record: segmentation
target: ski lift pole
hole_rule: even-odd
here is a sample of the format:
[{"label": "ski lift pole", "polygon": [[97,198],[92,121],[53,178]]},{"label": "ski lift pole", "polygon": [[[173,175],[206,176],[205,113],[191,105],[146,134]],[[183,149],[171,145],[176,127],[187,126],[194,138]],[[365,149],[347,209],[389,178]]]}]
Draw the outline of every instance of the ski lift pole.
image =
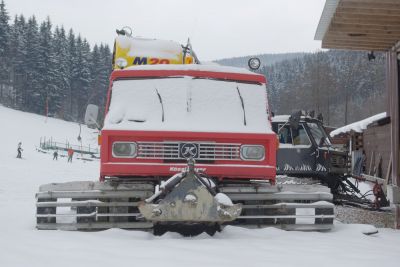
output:
[{"label": "ski lift pole", "polygon": [[83,159],[83,149],[82,145],[81,130],[81,125],[79,122],[79,133],[77,139],[79,143],[80,141],[80,148],[81,156]]},{"label": "ski lift pole", "polygon": [[45,123],[47,123],[48,115],[48,97],[46,93],[45,108],[45,112],[46,116]]}]

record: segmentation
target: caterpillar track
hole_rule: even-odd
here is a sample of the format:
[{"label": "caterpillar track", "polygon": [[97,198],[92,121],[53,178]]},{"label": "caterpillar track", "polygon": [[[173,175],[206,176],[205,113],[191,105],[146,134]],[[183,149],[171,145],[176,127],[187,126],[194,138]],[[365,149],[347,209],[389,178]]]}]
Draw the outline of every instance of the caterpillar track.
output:
[{"label": "caterpillar track", "polygon": [[[227,181],[217,184],[209,178],[202,174],[194,171],[194,163],[189,163],[188,171],[177,174],[161,185],[148,181],[139,182],[106,180],[105,182],[73,182],[42,185],[36,195],[37,201],[37,228],[43,230],[82,230],[86,231],[101,230],[112,228],[137,229],[152,231],[156,234],[161,234],[170,230],[190,235],[194,232],[200,232],[205,231],[212,234],[225,225],[236,225],[251,228],[272,226],[288,230],[328,230],[333,227],[334,209],[332,202],[332,195],[326,187],[319,185],[274,185],[261,181]],[[220,202],[221,195],[228,198]]]}]

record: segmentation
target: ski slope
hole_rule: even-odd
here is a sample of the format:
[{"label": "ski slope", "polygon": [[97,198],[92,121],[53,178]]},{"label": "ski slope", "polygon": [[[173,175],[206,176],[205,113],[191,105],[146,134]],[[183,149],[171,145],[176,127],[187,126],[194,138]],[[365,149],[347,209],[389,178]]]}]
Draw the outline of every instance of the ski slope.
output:
[{"label": "ski slope", "polygon": [[[365,225],[348,225],[336,223],[334,230],[322,233],[316,232],[288,232],[272,228],[250,230],[237,227],[227,227],[221,232],[212,237],[205,234],[192,238],[185,238],[173,233],[169,233],[157,238],[150,233],[115,229],[97,232],[41,231],[35,230],[35,193],[40,184],[78,180],[96,180],[98,176],[99,162],[84,162],[74,159],[71,165],[65,157],[53,162],[52,155],[40,153],[35,150],[41,136],[52,137],[57,140],[68,140],[74,144],[80,130],[77,124],[50,118],[46,121],[45,117],[13,110],[0,106],[0,172],[0,266],[8,267],[15,266],[43,267],[48,266],[67,267],[90,266],[174,266],[228,266],[232,267],[271,266],[375,266],[399,266],[400,245],[400,231],[391,229],[380,229],[378,234],[368,236],[361,233],[369,227]],[[82,127],[83,144],[96,144],[96,135],[94,130]],[[23,159],[16,159],[17,144],[21,141],[23,149]]]}]

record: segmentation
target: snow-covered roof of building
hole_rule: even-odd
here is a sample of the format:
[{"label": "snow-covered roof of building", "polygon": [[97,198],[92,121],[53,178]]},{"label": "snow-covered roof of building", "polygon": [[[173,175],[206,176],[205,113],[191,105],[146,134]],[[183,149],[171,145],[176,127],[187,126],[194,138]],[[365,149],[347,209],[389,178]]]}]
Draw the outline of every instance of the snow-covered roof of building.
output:
[{"label": "snow-covered roof of building", "polygon": [[386,117],[388,117],[387,116],[386,112],[383,112],[370,117],[360,121],[355,122],[351,124],[346,125],[337,129],[336,129],[330,133],[330,136],[333,137],[342,133],[346,133],[351,132],[351,131],[360,133],[364,130],[371,124],[377,121]]}]

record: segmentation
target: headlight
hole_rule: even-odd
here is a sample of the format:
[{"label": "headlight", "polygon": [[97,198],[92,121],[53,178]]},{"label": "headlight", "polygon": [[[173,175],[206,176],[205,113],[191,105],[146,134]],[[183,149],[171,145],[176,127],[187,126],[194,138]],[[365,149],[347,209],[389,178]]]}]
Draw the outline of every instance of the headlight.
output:
[{"label": "headlight", "polygon": [[118,158],[132,158],[136,157],[137,151],[137,147],[136,143],[130,142],[114,142],[113,144],[112,151],[113,157]]},{"label": "headlight", "polygon": [[241,152],[240,150],[241,158],[244,160],[263,160],[265,156],[265,150],[264,146],[258,145],[244,145],[242,146],[241,147]]}]

